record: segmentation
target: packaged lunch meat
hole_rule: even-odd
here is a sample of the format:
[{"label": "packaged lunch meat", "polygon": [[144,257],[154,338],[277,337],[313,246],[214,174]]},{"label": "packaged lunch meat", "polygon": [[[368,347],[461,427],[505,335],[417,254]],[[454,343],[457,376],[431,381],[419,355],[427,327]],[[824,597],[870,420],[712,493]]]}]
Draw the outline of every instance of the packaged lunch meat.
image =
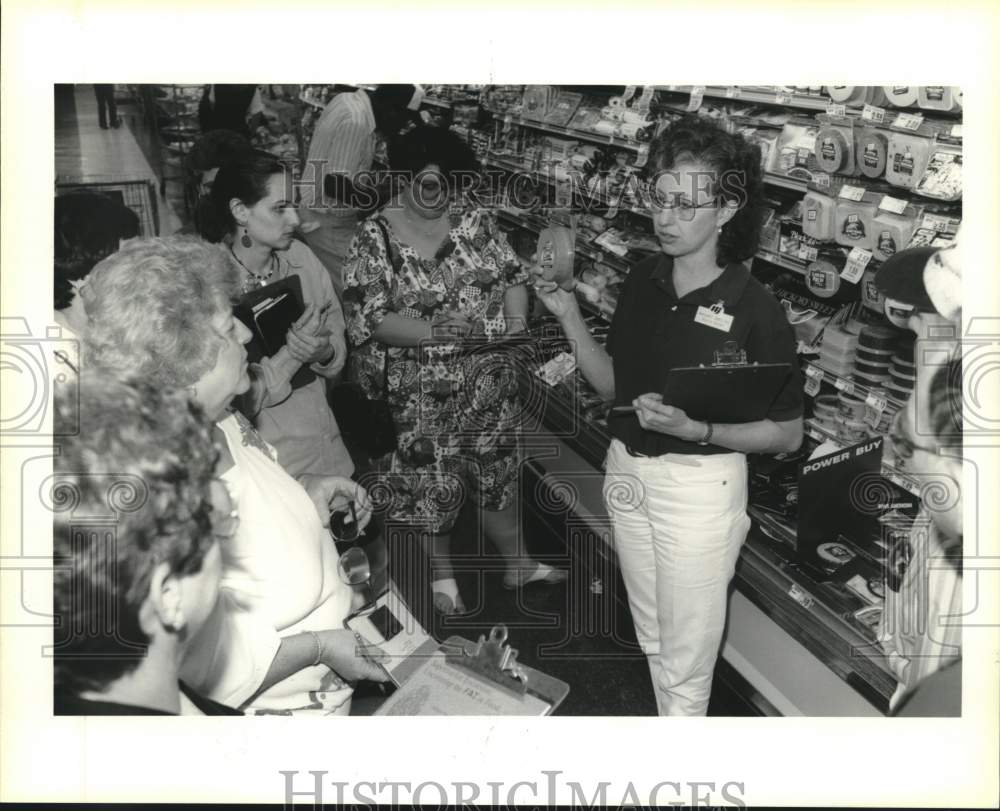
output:
[{"label": "packaged lunch meat", "polygon": [[932,155],[922,176],[916,186],[916,191],[924,196],[947,201],[952,201],[960,199],[962,195],[962,154],[958,148],[939,147]]},{"label": "packaged lunch meat", "polygon": [[849,120],[838,123],[841,119],[829,119],[819,130],[816,136],[814,152],[818,166],[822,171],[832,174],[855,174],[854,138],[853,127]]},{"label": "packaged lunch meat", "polygon": [[875,203],[871,202],[837,199],[834,237],[837,244],[850,248],[857,247],[872,251],[874,247],[874,233],[873,222],[877,209]]},{"label": "packaged lunch meat", "polygon": [[802,206],[802,230],[805,235],[819,241],[832,241],[835,235],[836,215],[836,201],[827,195],[816,191],[810,191],[803,197]]},{"label": "packaged lunch meat", "polygon": [[918,97],[918,88],[915,86],[884,86],[884,91],[889,102],[898,107],[906,107],[913,106],[917,103]]},{"label": "packaged lunch meat", "polygon": [[927,138],[916,135],[897,132],[891,132],[889,137],[887,161],[885,175],[888,183],[903,188],[914,189],[919,182],[930,160],[931,141]]},{"label": "packaged lunch meat", "polygon": [[874,235],[875,244],[873,250],[874,258],[880,261],[885,261],[898,251],[904,249],[908,244],[916,227],[916,212],[909,206],[906,212],[899,214],[882,210],[878,211],[873,221]]},{"label": "packaged lunch meat", "polygon": [[863,176],[874,179],[883,176],[886,167],[888,147],[888,138],[885,132],[870,126],[856,130],[855,162],[859,171]]},{"label": "packaged lunch meat", "polygon": [[865,86],[826,86],[826,90],[833,102],[850,106],[860,106],[864,104],[868,95],[868,88]]},{"label": "packaged lunch meat", "polygon": [[918,104],[920,108],[930,110],[950,111],[956,107],[952,86],[921,86],[918,90]]}]

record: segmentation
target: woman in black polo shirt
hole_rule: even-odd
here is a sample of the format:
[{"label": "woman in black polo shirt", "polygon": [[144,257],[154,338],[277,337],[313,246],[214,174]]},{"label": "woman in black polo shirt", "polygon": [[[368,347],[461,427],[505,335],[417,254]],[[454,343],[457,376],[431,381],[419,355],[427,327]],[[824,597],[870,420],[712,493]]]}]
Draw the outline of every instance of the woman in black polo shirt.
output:
[{"label": "woman in black polo shirt", "polygon": [[[759,148],[699,117],[674,124],[652,144],[650,154],[652,220],[662,252],[635,265],[624,284],[604,351],[590,336],[573,294],[542,280],[535,282],[540,298],[557,317],[576,350],[577,365],[597,391],[621,406],[634,406],[634,412],[614,413],[608,423],[613,439],[606,462],[605,501],[615,528],[615,541],[640,645],[647,654],[660,715],[705,715],[725,620],[727,588],[748,529],[746,453],[784,453],[798,448],[802,438],[802,389],[793,334],[779,304],[741,263],[757,251],[762,194]],[[661,402],[668,369],[714,362],[726,343],[735,342],[751,362],[788,362],[792,368],[766,419],[739,424],[707,424]]]}]

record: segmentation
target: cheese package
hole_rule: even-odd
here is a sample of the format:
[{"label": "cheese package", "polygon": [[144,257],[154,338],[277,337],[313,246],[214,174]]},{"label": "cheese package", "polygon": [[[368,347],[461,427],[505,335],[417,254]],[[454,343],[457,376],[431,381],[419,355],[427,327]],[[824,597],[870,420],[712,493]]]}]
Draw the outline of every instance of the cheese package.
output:
[{"label": "cheese package", "polygon": [[810,121],[789,121],[783,128],[775,149],[775,155],[771,163],[771,171],[805,180],[811,180],[814,172],[819,170],[814,153],[818,128]]},{"label": "cheese package", "polygon": [[884,86],[884,91],[887,98],[890,103],[898,107],[907,107],[915,105],[918,100],[918,88],[915,86]]},{"label": "cheese package", "polygon": [[880,209],[873,220],[874,236],[875,244],[873,250],[874,258],[880,261],[886,261],[898,251],[904,249],[908,244],[916,227],[916,211],[909,205],[902,215]]},{"label": "cheese package", "polygon": [[918,90],[918,104],[922,109],[948,111],[952,110],[956,106],[952,88],[948,86],[921,86]]},{"label": "cheese package", "polygon": [[849,119],[821,116],[819,118],[823,125],[817,133],[814,152],[818,166],[822,171],[832,174],[855,174],[854,136],[852,123]]},{"label": "cheese package", "polygon": [[833,102],[850,106],[860,106],[864,104],[868,96],[868,88],[865,86],[826,86],[827,93]]},{"label": "cheese package", "polygon": [[939,147],[932,155],[924,172],[915,189],[920,195],[947,201],[954,201],[960,199],[962,195],[962,155],[960,149],[948,147]]},{"label": "cheese package", "polygon": [[827,195],[816,191],[808,191],[802,201],[802,230],[805,235],[819,241],[833,241],[835,234],[836,208],[836,201]]},{"label": "cheese package", "polygon": [[913,189],[919,182],[930,160],[931,140],[917,135],[896,132],[892,132],[889,137],[887,161],[885,175],[888,182],[893,185],[904,188]]},{"label": "cheese package", "polygon": [[860,173],[864,176],[870,178],[879,178],[884,174],[887,160],[888,144],[888,138],[884,131],[869,126],[856,129],[855,162]]},{"label": "cheese package", "polygon": [[877,209],[874,202],[837,199],[834,237],[837,244],[850,248],[859,247],[868,250],[874,250],[874,233],[873,222]]},{"label": "cheese package", "polygon": [[863,274],[861,282],[861,288],[862,301],[865,306],[874,311],[881,314],[884,310],[884,297],[878,288],[875,282],[876,269],[868,268]]}]

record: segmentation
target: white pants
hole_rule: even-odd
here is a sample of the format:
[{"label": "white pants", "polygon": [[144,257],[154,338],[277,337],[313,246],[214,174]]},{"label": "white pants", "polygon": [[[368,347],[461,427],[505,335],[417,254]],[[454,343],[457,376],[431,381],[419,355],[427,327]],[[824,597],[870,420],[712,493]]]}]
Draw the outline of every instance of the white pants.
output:
[{"label": "white pants", "polygon": [[614,439],[608,452],[604,495],[608,512],[613,521],[615,544],[639,644],[647,656],[660,715],[705,716],[725,622],[728,586],[751,522],[746,513],[747,473],[745,456],[739,453],[689,456],[671,453],[657,458],[632,457],[621,442]]}]

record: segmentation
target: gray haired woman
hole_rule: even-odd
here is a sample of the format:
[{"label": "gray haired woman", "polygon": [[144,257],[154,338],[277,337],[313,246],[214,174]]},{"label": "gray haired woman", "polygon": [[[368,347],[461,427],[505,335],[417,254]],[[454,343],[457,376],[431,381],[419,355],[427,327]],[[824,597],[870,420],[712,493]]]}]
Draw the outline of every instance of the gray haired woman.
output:
[{"label": "gray haired woman", "polygon": [[239,284],[236,269],[224,250],[193,238],[132,240],[93,270],[84,296],[90,322],[84,349],[84,364],[165,387],[186,389],[213,421],[221,457],[218,474],[232,491],[240,518],[239,529],[224,545],[220,603],[186,653],[181,672],[184,681],[211,698],[254,714],[347,714],[354,680],[385,680],[381,667],[357,653],[354,637],[342,627],[352,605],[352,591],[338,578],[336,549],[325,528],[332,503],[354,499],[362,522],[370,517],[366,493],[347,477],[302,475],[297,482],[278,463],[273,449],[229,403],[249,387],[245,347],[250,332],[232,315],[231,302]]}]

